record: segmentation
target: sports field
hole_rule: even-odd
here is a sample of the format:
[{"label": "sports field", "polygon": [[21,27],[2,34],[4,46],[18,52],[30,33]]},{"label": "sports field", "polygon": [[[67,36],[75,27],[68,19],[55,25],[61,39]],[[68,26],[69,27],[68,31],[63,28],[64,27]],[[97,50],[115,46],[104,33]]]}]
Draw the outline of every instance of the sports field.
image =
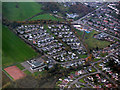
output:
[{"label": "sports field", "polygon": [[15,66],[11,66],[4,69],[14,80],[17,80],[26,76],[26,74],[19,69],[19,68]]},{"label": "sports field", "polygon": [[4,17],[5,17],[10,20],[14,20],[19,21],[20,20],[21,21],[33,16],[34,15],[40,12],[42,12],[41,8],[42,6],[42,5],[36,2],[3,2],[2,5],[3,10],[2,8],[3,16]]},{"label": "sports field", "polygon": [[7,28],[8,27],[3,26],[2,31],[2,61],[3,67],[4,67],[14,64],[21,62],[22,62],[38,55],[38,53],[37,53],[29,46],[22,40],[11,31]]}]

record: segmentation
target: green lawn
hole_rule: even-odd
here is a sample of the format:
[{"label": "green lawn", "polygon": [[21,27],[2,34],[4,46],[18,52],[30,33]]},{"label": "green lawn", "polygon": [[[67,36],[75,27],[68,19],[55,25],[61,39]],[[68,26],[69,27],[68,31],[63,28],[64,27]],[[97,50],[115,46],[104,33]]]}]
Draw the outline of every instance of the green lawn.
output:
[{"label": "green lawn", "polygon": [[79,55],[80,58],[87,58],[87,55]]},{"label": "green lawn", "polygon": [[[90,50],[91,49],[98,47],[99,48],[104,48],[108,46],[109,44],[110,46],[110,42],[98,40],[93,37],[95,35],[93,34],[98,34],[98,32],[94,31],[93,31],[89,33],[85,33],[85,39],[84,37],[85,42]],[[83,32],[84,31],[80,31],[76,29],[75,29],[77,33],[80,37],[82,40]]]},{"label": "green lawn", "polygon": [[29,71],[28,70],[24,71],[25,74],[29,75],[33,74]]},{"label": "green lawn", "polygon": [[22,70],[25,69],[20,63],[15,65],[17,66],[17,67]]},{"label": "green lawn", "polygon": [[107,53],[100,53],[100,56],[103,57],[107,56],[109,54]]},{"label": "green lawn", "polygon": [[81,88],[86,87],[84,85],[80,85]]},{"label": "green lawn", "polygon": [[95,62],[101,60],[96,58],[92,61]]},{"label": "green lawn", "polygon": [[80,31],[76,29],[75,29],[75,31],[77,34],[78,35],[79,35],[82,40],[83,33],[85,32],[81,31]]},{"label": "green lawn", "polygon": [[92,67],[92,71],[90,72],[96,72],[96,69]]},{"label": "green lawn", "polygon": [[39,71],[32,73],[30,71],[26,70],[23,72],[28,75],[31,75],[35,77],[38,77],[38,74],[40,78],[41,77],[45,76],[46,72],[47,71],[43,71],[39,72]]},{"label": "green lawn", "polygon": [[35,51],[22,40],[7,28],[8,27],[3,26],[2,31],[2,61],[3,67],[7,67],[6,66],[22,62],[38,55]]},{"label": "green lawn", "polygon": [[96,34],[99,32],[93,31],[89,33],[86,33],[85,36],[85,42],[88,46],[89,49],[92,49],[97,47],[100,48],[104,48],[108,46],[109,44],[110,46],[110,42],[98,40],[93,37],[95,33]]},{"label": "green lawn", "polygon": [[18,21],[20,20],[21,21],[26,19],[40,12],[42,12],[41,8],[42,6],[42,5],[36,2],[4,2],[2,3],[3,7],[2,11],[3,13],[3,17],[5,17],[10,20],[17,20],[15,21],[19,20]]},{"label": "green lawn", "polygon": [[87,83],[83,80],[85,79],[83,78],[79,80],[80,82],[85,83]]},{"label": "green lawn", "polygon": [[102,69],[102,67],[98,65],[102,62],[98,62],[100,63],[96,63],[95,66],[99,68],[101,71]]},{"label": "green lawn", "polygon": [[32,20],[49,20],[58,21],[62,21],[64,20],[53,16],[49,14],[42,14],[40,15],[39,15],[31,19]]}]

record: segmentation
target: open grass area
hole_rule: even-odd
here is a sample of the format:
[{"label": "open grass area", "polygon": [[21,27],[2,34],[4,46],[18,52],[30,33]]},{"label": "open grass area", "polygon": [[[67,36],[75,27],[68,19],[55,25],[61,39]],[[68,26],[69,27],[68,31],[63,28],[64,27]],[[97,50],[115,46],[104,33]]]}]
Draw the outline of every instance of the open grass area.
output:
[{"label": "open grass area", "polygon": [[100,53],[100,56],[103,57],[107,56],[109,54],[107,53]]},{"label": "open grass area", "polygon": [[[2,9],[3,7],[3,17],[7,18],[9,20],[18,21],[22,21],[31,17],[41,12],[43,12],[43,10],[41,8],[42,6],[43,5],[37,2],[4,2],[3,5]],[[63,21],[63,19],[59,18],[53,16],[48,13],[44,13],[46,14],[42,14],[34,17],[30,20],[39,20],[37,19],[42,20],[48,20],[59,21]]]},{"label": "open grass area", "polygon": [[81,40],[84,32],[82,31],[78,31],[80,30],[75,29],[75,32],[80,36]]},{"label": "open grass area", "polygon": [[96,34],[99,32],[93,31],[89,33],[86,33],[85,36],[85,42],[88,46],[89,49],[92,49],[97,47],[100,48],[104,48],[108,46],[109,44],[110,46],[110,42],[98,40],[93,37],[95,33]]},{"label": "open grass area", "polygon": [[26,69],[20,64],[20,63],[15,65],[17,66],[20,70]]},{"label": "open grass area", "polygon": [[23,72],[28,75],[31,75],[32,73],[30,71],[26,70]]},{"label": "open grass area", "polygon": [[27,75],[31,75],[35,77],[38,77],[38,74],[40,78],[40,76],[43,77],[46,73],[46,71],[43,71],[39,72],[39,71],[32,73],[30,71],[26,70],[23,72]]},{"label": "open grass area", "polygon": [[9,20],[15,20],[18,21],[16,20],[21,21],[33,16],[34,15],[40,12],[42,12],[41,8],[42,6],[42,5],[36,2],[3,2],[2,4],[3,8],[2,6],[3,10],[2,8],[3,13],[3,17],[5,17]]},{"label": "open grass area", "polygon": [[79,80],[80,82],[85,83],[87,83],[83,80],[85,79],[83,78]]},{"label": "open grass area", "polygon": [[48,20],[59,21],[63,21],[63,19],[55,17],[48,13],[49,14],[42,14],[34,17],[30,20]]},{"label": "open grass area", "polygon": [[34,57],[38,55],[38,53],[37,53],[29,46],[22,40],[11,31],[7,28],[8,27],[3,26],[2,31],[2,63],[3,67],[4,67],[14,64],[19,63]]},{"label": "open grass area", "polygon": [[92,71],[90,72],[96,72],[96,69],[92,67]]},{"label": "open grass area", "polygon": [[[85,33],[84,42],[87,44],[88,48],[88,49],[92,49],[98,47],[99,49],[107,47],[109,44],[110,46],[110,42],[98,40],[93,37],[95,35],[93,34],[98,34],[100,32],[98,32],[94,30],[94,31],[89,32],[91,33]],[[80,30],[75,29],[78,36],[79,34],[80,38],[81,39],[82,39],[83,33],[83,31],[78,31]]]}]

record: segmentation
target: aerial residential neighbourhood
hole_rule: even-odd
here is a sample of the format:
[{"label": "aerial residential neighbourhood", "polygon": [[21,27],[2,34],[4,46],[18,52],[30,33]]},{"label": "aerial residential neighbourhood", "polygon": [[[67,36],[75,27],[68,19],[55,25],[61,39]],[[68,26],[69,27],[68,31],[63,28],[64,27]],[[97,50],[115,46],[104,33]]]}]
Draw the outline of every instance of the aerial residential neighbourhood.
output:
[{"label": "aerial residential neighbourhood", "polygon": [[54,89],[75,89],[80,88],[85,89],[94,88],[109,89],[111,88],[116,89],[120,89],[120,2],[85,2],[37,2],[37,0],[34,2],[2,2],[2,49],[1,47],[2,53],[2,89],[19,88],[31,88]]}]

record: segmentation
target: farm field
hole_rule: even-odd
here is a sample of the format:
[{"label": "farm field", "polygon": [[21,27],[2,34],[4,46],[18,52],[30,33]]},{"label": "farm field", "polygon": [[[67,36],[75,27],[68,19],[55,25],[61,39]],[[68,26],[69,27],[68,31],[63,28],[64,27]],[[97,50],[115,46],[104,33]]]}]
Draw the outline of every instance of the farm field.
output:
[{"label": "farm field", "polygon": [[58,21],[62,21],[64,20],[53,16],[48,13],[49,14],[42,14],[34,17],[30,20],[49,20]]},{"label": "farm field", "polygon": [[7,18],[9,20],[21,21],[33,16],[34,15],[43,11],[41,9],[42,5],[36,2],[4,2],[2,3],[3,5],[2,9],[3,7],[3,17]]},{"label": "farm field", "polygon": [[2,31],[2,62],[3,68],[10,65],[22,62],[38,55],[34,50],[23,41],[12,32],[7,28],[8,27],[3,26]]}]

